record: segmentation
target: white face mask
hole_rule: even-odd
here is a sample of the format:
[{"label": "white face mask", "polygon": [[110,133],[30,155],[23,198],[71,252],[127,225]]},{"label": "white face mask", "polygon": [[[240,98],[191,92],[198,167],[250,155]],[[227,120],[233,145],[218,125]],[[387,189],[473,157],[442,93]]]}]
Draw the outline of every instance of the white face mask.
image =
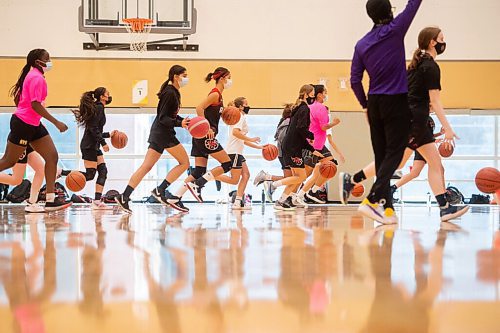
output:
[{"label": "white face mask", "polygon": [[232,79],[228,79],[226,83],[224,85],[224,89],[228,89],[232,87],[233,82]]},{"label": "white face mask", "polygon": [[189,78],[187,77],[181,77],[181,79],[179,83],[179,86],[182,87],[186,86],[189,82]]},{"label": "white face mask", "polygon": [[44,73],[50,71],[53,67],[52,62],[50,61],[45,63],[46,66],[44,67],[42,67],[42,69]]},{"label": "white face mask", "polygon": [[328,100],[329,95],[328,97],[328,95],[324,95],[323,100],[323,101],[325,104]]}]

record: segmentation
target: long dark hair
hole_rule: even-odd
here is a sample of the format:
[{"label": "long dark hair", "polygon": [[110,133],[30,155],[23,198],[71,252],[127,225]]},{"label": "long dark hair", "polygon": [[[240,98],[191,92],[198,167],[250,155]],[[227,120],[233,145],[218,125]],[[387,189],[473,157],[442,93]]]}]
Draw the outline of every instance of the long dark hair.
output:
[{"label": "long dark hair", "polygon": [[418,49],[414,53],[411,63],[409,65],[408,70],[412,70],[417,68],[418,64],[426,57],[426,50],[428,49],[429,45],[432,40],[436,40],[440,33],[441,33],[441,29],[437,27],[427,27],[420,31],[418,38]]},{"label": "long dark hair", "polygon": [[96,103],[100,101],[100,97],[104,95],[107,90],[105,87],[99,87],[92,91],[88,91],[83,93],[80,100],[79,111],[73,111],[74,115],[75,115],[76,121],[79,126],[86,126],[91,119],[96,115],[97,111]]},{"label": "long dark hair", "polygon": [[315,100],[317,99],[319,94],[321,93],[322,94],[324,93],[326,89],[325,85],[319,84],[317,85],[313,85],[315,92]]},{"label": "long dark hair", "polygon": [[208,73],[205,79],[205,82],[209,82],[213,79],[217,83],[218,83],[220,79],[230,74],[230,72],[227,68],[221,67],[217,67],[213,73]]},{"label": "long dark hair", "polygon": [[157,94],[158,98],[161,98],[162,96],[166,91],[166,89],[170,83],[173,83],[174,76],[176,75],[180,75],[186,72],[186,68],[182,66],[178,65],[175,65],[171,67],[169,71],[168,78],[162,85],[159,92]]},{"label": "long dark hair", "polygon": [[22,70],[20,75],[16,84],[12,86],[9,92],[9,96],[13,97],[16,106],[18,105],[22,91],[24,81],[27,75],[32,67],[38,69],[43,74],[43,70],[40,65],[36,64],[36,60],[40,60],[48,52],[44,49],[34,49],[29,52],[26,59],[26,63]]}]

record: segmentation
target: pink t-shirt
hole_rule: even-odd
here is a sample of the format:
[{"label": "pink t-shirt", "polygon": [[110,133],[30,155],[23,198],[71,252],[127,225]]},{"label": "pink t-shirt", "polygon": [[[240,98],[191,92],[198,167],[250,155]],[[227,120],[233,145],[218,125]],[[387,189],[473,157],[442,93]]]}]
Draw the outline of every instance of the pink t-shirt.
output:
[{"label": "pink t-shirt", "polygon": [[38,126],[40,123],[41,116],[32,108],[31,103],[34,101],[40,102],[43,106],[47,95],[47,83],[42,73],[37,69],[33,68],[27,75],[24,82],[22,91],[15,115],[20,119],[29,125]]},{"label": "pink t-shirt", "polygon": [[309,130],[313,133],[314,137],[314,142],[313,147],[317,150],[321,150],[324,146],[326,141],[327,135],[326,131],[322,130],[322,126],[329,123],[329,112],[326,106],[316,101],[311,105],[309,105],[310,111],[310,118],[311,122]]}]

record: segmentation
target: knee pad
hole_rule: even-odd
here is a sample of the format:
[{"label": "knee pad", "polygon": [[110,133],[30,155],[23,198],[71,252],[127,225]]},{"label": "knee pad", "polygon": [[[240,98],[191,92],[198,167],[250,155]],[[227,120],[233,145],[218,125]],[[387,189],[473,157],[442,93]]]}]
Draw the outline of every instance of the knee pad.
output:
[{"label": "knee pad", "polygon": [[84,174],[87,181],[93,180],[96,174],[96,171],[98,171],[94,168],[86,168],[86,171],[82,174]]},{"label": "knee pad", "polygon": [[107,178],[107,175],[108,171],[105,163],[101,163],[103,164],[99,164],[97,168],[98,176],[96,181],[96,185],[97,184],[104,186]]},{"label": "knee pad", "polygon": [[196,179],[200,178],[201,177],[207,172],[207,168],[205,167],[196,166],[192,172],[191,175]]},{"label": "knee pad", "polygon": [[225,173],[229,172],[232,168],[232,164],[231,161],[228,161],[221,164],[222,169],[223,167],[224,173]]}]

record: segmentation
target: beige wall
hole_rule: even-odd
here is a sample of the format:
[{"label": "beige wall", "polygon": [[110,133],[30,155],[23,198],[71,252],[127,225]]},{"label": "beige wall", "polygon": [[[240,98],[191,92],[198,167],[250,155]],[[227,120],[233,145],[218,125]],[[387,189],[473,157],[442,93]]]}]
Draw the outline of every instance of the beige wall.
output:
[{"label": "beige wall", "polygon": [[[155,107],[157,101],[154,95],[165,78],[171,65],[178,63],[187,67],[191,79],[190,84],[182,90],[184,107],[195,107],[207,94],[212,85],[203,83],[204,75],[220,65],[227,67],[232,71],[234,87],[224,93],[226,102],[241,95],[246,96],[253,108],[278,108],[285,102],[294,101],[301,85],[307,83],[317,83],[321,77],[329,80],[330,106],[332,110],[346,111],[361,110],[351,90],[341,90],[337,79],[349,77],[350,62],[344,61],[230,61],[195,60],[177,61],[134,59],[123,60],[111,59],[60,59],[54,58],[54,70],[47,74],[49,86],[49,97],[46,103],[51,106],[77,106],[81,93],[102,85],[108,87],[114,98],[113,107],[131,107],[131,89],[135,80],[147,79],[149,83],[149,107]],[[442,73],[443,99],[446,108],[500,109],[500,61],[479,62],[441,62]],[[0,82],[0,106],[10,106],[12,102],[7,93],[9,89],[16,81],[25,60],[20,58],[0,58],[0,67],[2,71],[2,78]]]}]

